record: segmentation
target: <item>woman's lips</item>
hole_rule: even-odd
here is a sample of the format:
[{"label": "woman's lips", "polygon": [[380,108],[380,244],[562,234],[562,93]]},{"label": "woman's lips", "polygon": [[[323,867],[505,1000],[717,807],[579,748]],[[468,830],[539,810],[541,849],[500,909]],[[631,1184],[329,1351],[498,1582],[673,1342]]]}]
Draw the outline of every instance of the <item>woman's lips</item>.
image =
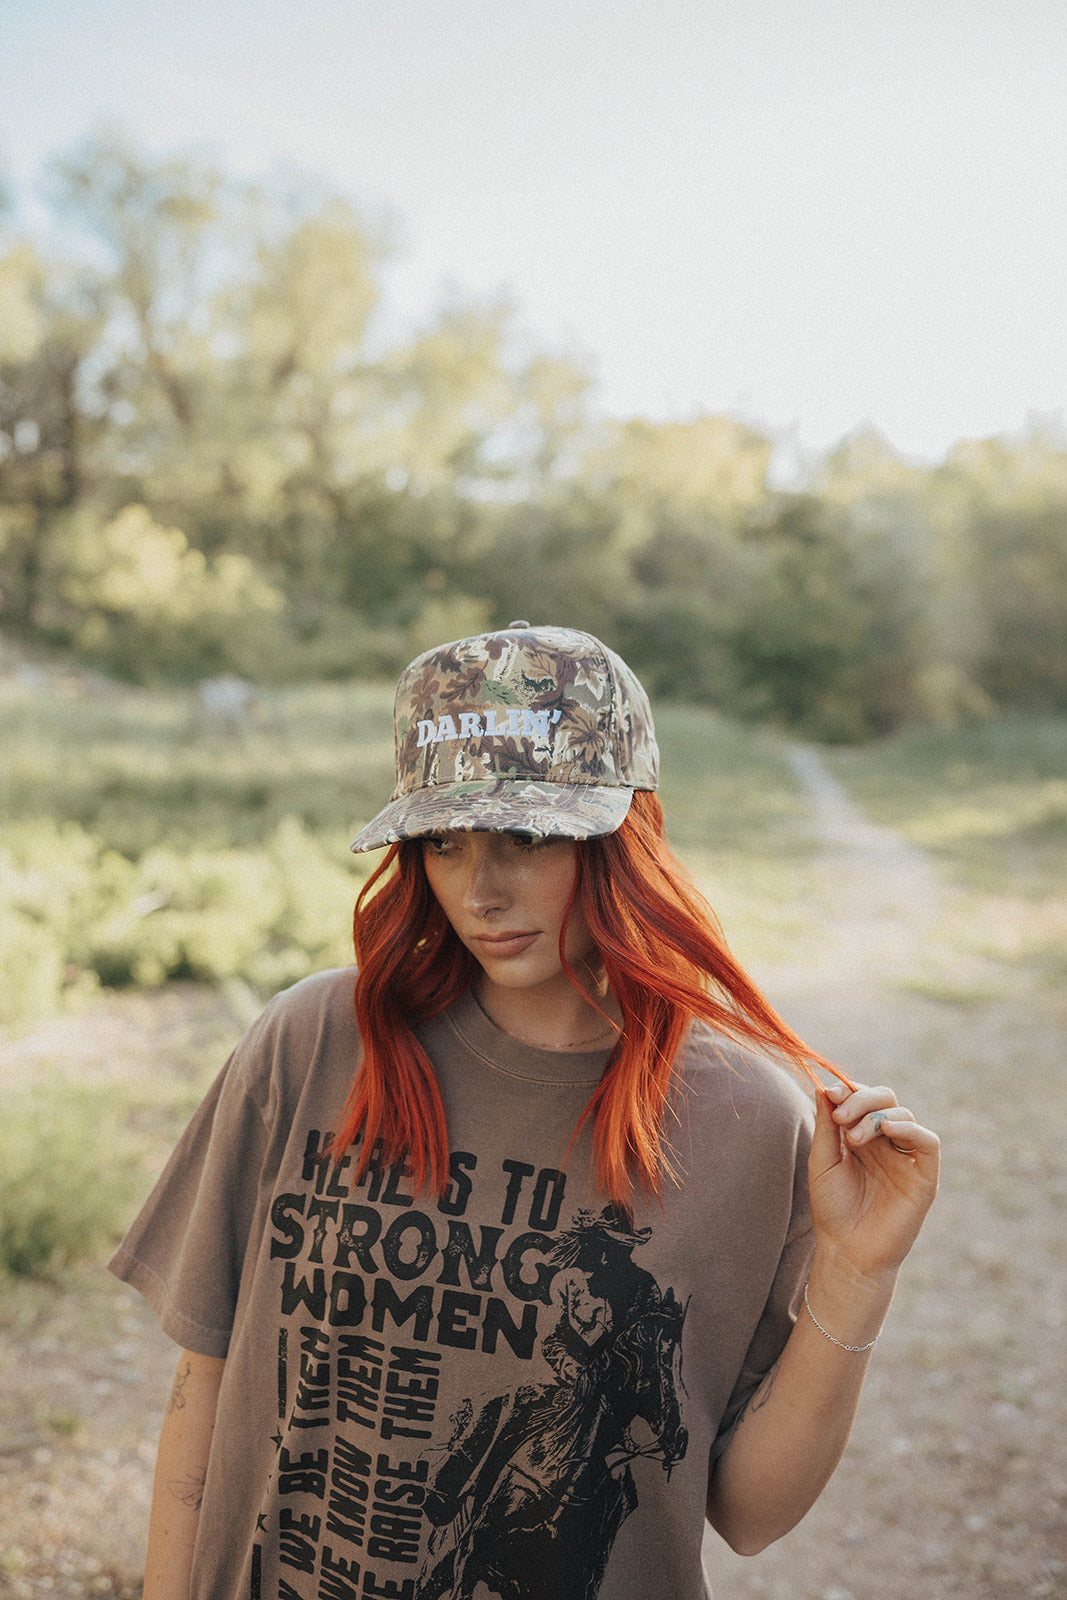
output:
[{"label": "woman's lips", "polygon": [[539,936],[538,931],[522,933],[489,935],[485,934],[476,936],[474,942],[489,955],[496,957],[516,955],[523,953]]}]

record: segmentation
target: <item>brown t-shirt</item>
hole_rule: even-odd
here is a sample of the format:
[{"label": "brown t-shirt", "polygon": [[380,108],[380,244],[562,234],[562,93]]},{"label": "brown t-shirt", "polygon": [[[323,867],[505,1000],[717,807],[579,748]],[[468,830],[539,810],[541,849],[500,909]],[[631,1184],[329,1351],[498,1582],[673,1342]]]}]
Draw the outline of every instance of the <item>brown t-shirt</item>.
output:
[{"label": "brown t-shirt", "polygon": [[809,1099],[787,1071],[697,1026],[680,1058],[668,1129],[681,1181],[622,1216],[591,1183],[588,1131],[566,1150],[607,1054],[537,1050],[501,1033],[469,995],[419,1031],[439,1078],[448,1120],[452,1181],[444,1198],[415,1194],[402,1169],[372,1168],[356,1188],[322,1153],[350,1087],[359,1056],[350,968],[307,979],[271,1002],[216,1081],[111,1265],[117,1275],[146,1294],[172,1339],[201,1355],[227,1356],[194,1561],[192,1600],[637,1600],[703,1600],[701,1545],[709,1463],[788,1336],[812,1246],[805,1169],[811,1122]]}]

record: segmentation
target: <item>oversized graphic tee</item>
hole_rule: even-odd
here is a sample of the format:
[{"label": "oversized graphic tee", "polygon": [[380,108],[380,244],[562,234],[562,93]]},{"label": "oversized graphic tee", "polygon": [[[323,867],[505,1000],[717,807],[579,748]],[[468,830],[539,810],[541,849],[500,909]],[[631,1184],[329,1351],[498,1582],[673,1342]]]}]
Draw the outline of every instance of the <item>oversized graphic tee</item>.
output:
[{"label": "oversized graphic tee", "polygon": [[166,1332],[185,1349],[226,1360],[194,1559],[193,1600],[700,1600],[706,1593],[700,1557],[709,1467],[789,1334],[812,1243],[804,1174],[812,1113],[805,1093],[785,1070],[698,1026],[680,1060],[667,1126],[679,1181],[622,1213],[594,1188],[588,1133],[571,1142],[576,1123],[602,1073],[608,1053],[543,1051],[500,1032],[469,995],[418,1031],[440,1081],[450,1134],[450,1185],[443,1196],[416,1193],[404,1168],[375,1161],[354,1184],[355,1150],[335,1164],[325,1150],[360,1061],[349,969],[310,978],[271,1002],[215,1082],[111,1266],[151,1301]]}]

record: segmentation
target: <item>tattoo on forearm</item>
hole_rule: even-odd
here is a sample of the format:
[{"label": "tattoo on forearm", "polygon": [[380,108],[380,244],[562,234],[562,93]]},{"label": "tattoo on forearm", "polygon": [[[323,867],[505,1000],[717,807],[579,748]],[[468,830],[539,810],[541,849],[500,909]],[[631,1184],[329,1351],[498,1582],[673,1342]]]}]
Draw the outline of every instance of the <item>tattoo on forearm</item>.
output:
[{"label": "tattoo on forearm", "polygon": [[747,1404],[738,1425],[744,1422],[746,1416],[763,1408],[766,1404],[769,1398],[775,1382],[778,1370],[778,1363],[775,1364],[765,1376]]},{"label": "tattoo on forearm", "polygon": [[755,1411],[761,1410],[769,1398],[778,1374],[778,1363],[775,1363],[760,1384],[750,1403],[750,1410]]},{"label": "tattoo on forearm", "polygon": [[167,1415],[184,1408],[187,1403],[184,1388],[191,1374],[191,1363],[187,1362],[177,1371],[172,1387],[166,1410]]},{"label": "tattoo on forearm", "polygon": [[182,1503],[195,1511],[199,1511],[202,1505],[206,1472],[191,1474],[183,1478],[168,1481],[167,1487],[171,1494]]}]

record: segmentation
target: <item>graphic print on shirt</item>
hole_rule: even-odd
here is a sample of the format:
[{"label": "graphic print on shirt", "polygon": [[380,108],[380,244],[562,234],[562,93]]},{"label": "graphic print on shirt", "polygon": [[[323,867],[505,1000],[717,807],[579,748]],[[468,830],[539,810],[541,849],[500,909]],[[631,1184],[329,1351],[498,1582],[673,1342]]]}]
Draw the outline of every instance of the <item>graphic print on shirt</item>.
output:
[{"label": "graphic print on shirt", "polygon": [[[479,1583],[502,1600],[536,1600],[563,1595],[589,1600],[597,1595],[618,1529],[639,1502],[629,1462],[639,1455],[659,1460],[667,1472],[685,1456],[687,1441],[680,1405],[681,1336],[686,1308],[630,1258],[634,1247],[649,1241],[651,1229],[634,1232],[610,1206],[597,1215],[582,1210],[560,1237],[551,1259],[559,1270],[551,1288],[557,1320],[541,1346],[558,1379],[494,1396],[478,1410],[468,1400],[454,1416],[454,1429],[423,1506],[435,1529],[416,1593],[420,1600],[472,1600]],[[643,1422],[644,1443],[635,1435]]]},{"label": "graphic print on shirt", "polygon": [[[640,1501],[631,1463],[642,1458],[669,1473],[686,1455],[681,1366],[685,1305],[633,1258],[653,1235],[610,1207],[564,1213],[565,1174],[508,1159],[495,1176],[499,1204],[492,1225],[463,1219],[480,1173],[473,1153],[452,1152],[448,1193],[414,1203],[400,1169],[371,1165],[357,1187],[325,1155],[321,1134],[308,1136],[300,1189],[274,1197],[270,1254],[280,1269],[276,1464],[251,1554],[249,1600],[491,1600],[593,1600],[600,1590],[615,1538]],[[478,1352],[480,1389],[446,1380],[456,1351]],[[527,1368],[529,1382],[514,1382],[517,1363]]]}]

